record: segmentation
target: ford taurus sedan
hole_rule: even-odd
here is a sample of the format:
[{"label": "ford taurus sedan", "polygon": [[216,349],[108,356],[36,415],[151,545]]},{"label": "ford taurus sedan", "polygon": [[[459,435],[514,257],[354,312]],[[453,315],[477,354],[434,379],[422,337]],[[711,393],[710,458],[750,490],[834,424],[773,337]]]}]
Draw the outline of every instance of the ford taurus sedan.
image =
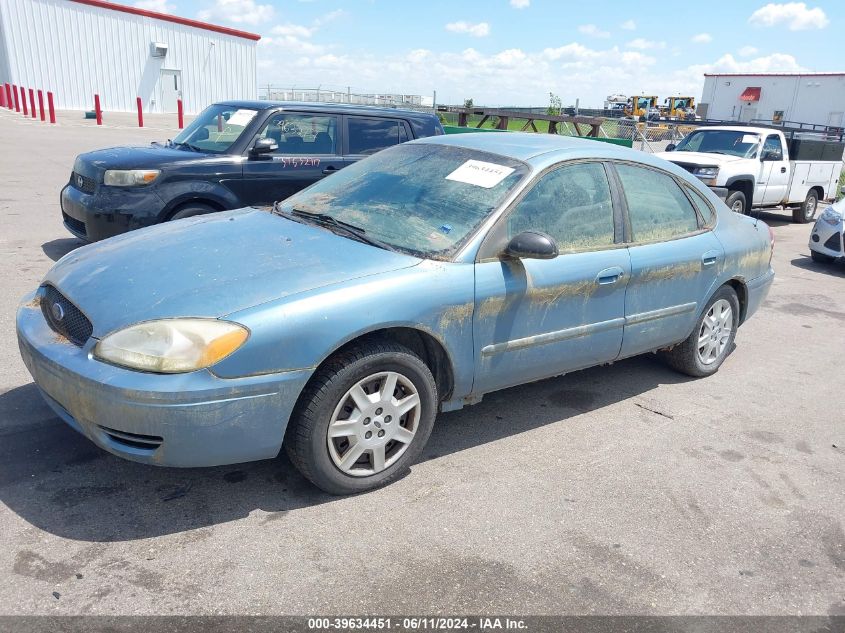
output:
[{"label": "ford taurus sedan", "polygon": [[247,208],[155,226],[77,249],[59,261],[17,311],[17,330],[22,357],[48,403],[64,421],[110,453],[145,463],[185,467],[217,465],[276,457],[283,445],[297,468],[320,489],[339,494],[363,491],[391,482],[413,464],[428,439],[438,413],[478,402],[485,393],[657,350],[674,369],[699,378],[715,373],[731,350],[737,330],[759,307],[773,281],[771,232],[765,224],[733,213],[695,178],[668,162],[624,148],[555,136],[509,133],[433,137],[388,149],[347,168],[267,210]]}]

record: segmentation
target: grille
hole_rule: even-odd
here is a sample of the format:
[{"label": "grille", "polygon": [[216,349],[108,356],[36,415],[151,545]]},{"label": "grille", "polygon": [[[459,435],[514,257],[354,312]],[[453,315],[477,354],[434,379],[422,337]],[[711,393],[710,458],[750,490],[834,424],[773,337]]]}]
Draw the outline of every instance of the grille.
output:
[{"label": "grille", "polygon": [[840,241],[840,237],[839,233],[834,233],[824,244],[825,247],[832,250],[839,251],[841,250]]},{"label": "grille", "polygon": [[162,436],[155,436],[139,434],[121,431],[100,425],[98,425],[101,430],[105,432],[112,441],[127,447],[146,450],[156,450],[163,442]]},{"label": "grille", "polygon": [[92,334],[93,330],[92,324],[88,319],[79,309],[52,286],[47,285],[41,301],[41,308],[46,320],[52,329],[65,337],[78,346],[82,346]]},{"label": "grille", "polygon": [[74,171],[71,175],[69,183],[70,185],[86,194],[93,194],[96,187],[96,183],[94,179],[79,174]]},{"label": "grille", "polygon": [[85,236],[87,232],[85,223],[62,212],[63,218],[64,223],[70,228],[72,232]]}]

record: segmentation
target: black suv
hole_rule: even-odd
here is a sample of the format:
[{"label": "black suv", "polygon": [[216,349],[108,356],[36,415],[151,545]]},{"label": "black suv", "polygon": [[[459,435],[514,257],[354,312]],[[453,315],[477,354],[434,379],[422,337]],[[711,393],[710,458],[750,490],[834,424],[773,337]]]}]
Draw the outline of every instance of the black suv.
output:
[{"label": "black suv", "polygon": [[435,114],[364,106],[253,101],[231,101],[210,106],[170,142],[141,147],[117,147],[78,155],[69,183],[62,190],[60,200],[65,228],[85,241],[95,241],[141,227],[190,216],[253,205],[269,205],[358,160],[380,150],[412,139],[444,133]]}]

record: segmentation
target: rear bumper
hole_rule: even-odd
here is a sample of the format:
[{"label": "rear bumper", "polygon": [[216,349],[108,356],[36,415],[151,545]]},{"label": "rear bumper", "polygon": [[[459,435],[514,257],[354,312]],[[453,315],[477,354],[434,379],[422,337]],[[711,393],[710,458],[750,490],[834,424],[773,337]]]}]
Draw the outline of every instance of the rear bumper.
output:
[{"label": "rear bumper", "polygon": [[773,269],[770,267],[765,274],[746,282],[746,286],[748,294],[746,310],[744,321],[751,317],[765,300],[773,282],[775,274]]},{"label": "rear bumper", "polygon": [[64,224],[67,230],[77,237],[86,241],[93,242],[156,223],[166,205],[152,189],[141,190],[129,188],[109,188],[99,185],[95,193],[87,194],[67,184],[62,190],[60,196],[60,205]]},{"label": "rear bumper", "polygon": [[221,465],[271,458],[278,454],[294,404],[310,375],[309,370],[233,379],[221,379],[206,370],[184,374],[160,375],[126,370],[94,359],[91,353],[96,340],[92,338],[80,349],[49,328],[33,295],[26,297],[17,314],[17,332],[21,356],[48,404],[68,424],[108,452],[130,460],[165,466],[188,467]]}]

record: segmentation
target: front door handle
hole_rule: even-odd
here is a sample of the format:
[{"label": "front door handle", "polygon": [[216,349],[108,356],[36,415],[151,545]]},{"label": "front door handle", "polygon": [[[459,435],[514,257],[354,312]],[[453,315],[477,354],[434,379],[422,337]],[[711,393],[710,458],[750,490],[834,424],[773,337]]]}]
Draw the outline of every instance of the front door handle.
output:
[{"label": "front door handle", "polygon": [[780,172],[782,173],[786,173],[786,168],[787,167],[783,166],[780,168]]},{"label": "front door handle", "polygon": [[709,251],[703,254],[701,261],[704,267],[715,265],[718,260],[719,251]]},{"label": "front door handle", "polygon": [[329,175],[339,170],[337,169],[339,168],[329,165],[331,166],[329,166],[322,170],[322,174],[325,175]]},{"label": "front door handle", "polygon": [[624,276],[624,270],[618,266],[614,266],[600,271],[596,277],[596,283],[600,285],[610,285],[615,283]]}]

